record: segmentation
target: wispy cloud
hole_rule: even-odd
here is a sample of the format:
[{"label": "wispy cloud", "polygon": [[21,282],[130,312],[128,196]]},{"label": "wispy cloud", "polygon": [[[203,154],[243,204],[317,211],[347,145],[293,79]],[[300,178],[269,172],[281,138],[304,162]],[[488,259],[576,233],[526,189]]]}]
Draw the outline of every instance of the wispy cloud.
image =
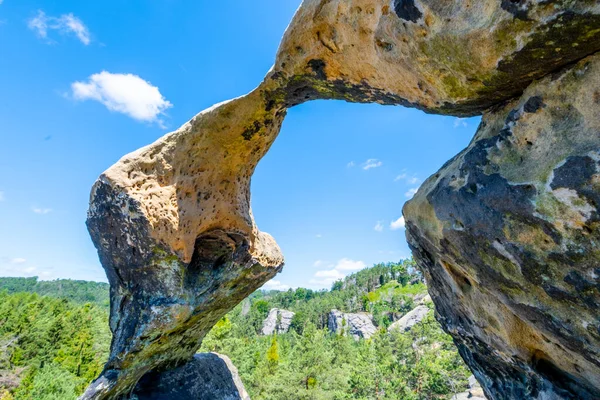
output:
[{"label": "wispy cloud", "polygon": [[454,128],[465,127],[469,126],[464,118],[460,118],[456,117],[454,121]]},{"label": "wispy cloud", "polygon": [[329,286],[336,281],[344,278],[348,274],[365,268],[366,264],[362,261],[355,261],[347,258],[343,258],[334,265],[330,265],[327,269],[318,271],[314,274],[314,278],[309,281],[311,284],[325,287]]},{"label": "wispy cloud", "polygon": [[402,173],[395,178],[394,181],[398,182],[399,181],[403,181],[411,185],[417,184],[421,182],[421,181],[418,177],[409,175],[408,173]]},{"label": "wispy cloud", "polygon": [[362,165],[363,170],[368,170],[380,167],[384,164],[383,163],[377,159],[369,159],[364,163]]},{"label": "wispy cloud", "polygon": [[51,213],[53,210],[49,208],[46,208],[32,207],[32,211],[37,214],[43,215]]},{"label": "wispy cloud", "polygon": [[378,221],[374,227],[374,230],[378,232],[382,232],[384,228],[383,225],[384,224],[380,221]]},{"label": "wispy cloud", "polygon": [[351,168],[355,166],[355,165],[354,161],[352,161],[347,164],[347,168]]},{"label": "wispy cloud", "polygon": [[320,234],[316,234],[315,237],[318,238],[322,238],[323,237],[322,234],[318,233]]},{"label": "wispy cloud", "polygon": [[405,228],[405,218],[402,216],[396,220],[391,222],[390,227],[391,230],[397,230]]},{"label": "wispy cloud", "polygon": [[52,277],[52,273],[47,270],[41,270],[32,265],[27,265],[27,259],[19,257],[16,258],[0,257],[0,276],[9,277],[27,277],[38,276],[43,279],[49,279]]},{"label": "wispy cloud", "polygon": [[38,15],[28,21],[28,27],[32,30],[36,32],[38,36],[44,39],[48,39],[48,31],[55,30],[62,34],[72,34],[76,36],[80,42],[86,45],[90,45],[91,39],[89,30],[82,21],[71,13],[62,15],[58,17],[47,16],[42,10],[38,10]]},{"label": "wispy cloud", "polygon": [[313,264],[314,267],[319,267],[324,264],[324,261],[320,260],[316,260]]},{"label": "wispy cloud", "polygon": [[5,196],[3,191],[0,191],[0,202],[4,201],[5,200]]},{"label": "wispy cloud", "polygon": [[414,197],[414,195],[418,192],[418,188],[411,188],[405,193],[405,197],[410,198]]},{"label": "wispy cloud", "polygon": [[284,291],[290,288],[290,286],[282,283],[281,281],[275,280],[273,279],[265,283],[264,287],[269,290],[275,290]]},{"label": "wispy cloud", "polygon": [[138,121],[153,123],[155,122],[162,126],[164,122],[158,117],[173,105],[163,97],[158,88],[136,75],[102,72],[89,77],[88,82],[75,82],[71,85],[73,96],[76,100],[96,100],[105,106],[111,111],[122,113]]}]

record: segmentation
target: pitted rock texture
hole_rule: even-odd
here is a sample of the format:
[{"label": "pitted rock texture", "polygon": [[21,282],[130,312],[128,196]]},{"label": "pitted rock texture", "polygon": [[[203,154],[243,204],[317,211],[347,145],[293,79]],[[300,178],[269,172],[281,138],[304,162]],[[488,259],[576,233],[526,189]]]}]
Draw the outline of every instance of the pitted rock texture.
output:
[{"label": "pitted rock texture", "polygon": [[263,322],[263,325],[261,331],[263,335],[271,335],[274,333],[282,334],[288,332],[292,322],[293,317],[295,313],[290,311],[275,308],[271,309],[267,317]]},{"label": "pitted rock texture", "polygon": [[214,353],[196,354],[193,359],[182,367],[161,373],[153,373],[146,376],[139,382],[130,398],[132,400],[250,400],[236,369],[228,357]]},{"label": "pitted rock texture", "polygon": [[400,319],[391,324],[388,328],[389,332],[396,330],[403,332],[407,332],[414,326],[420,322],[426,317],[430,310],[426,305],[420,305],[414,309],[409,312]]},{"label": "pitted rock texture", "polygon": [[329,331],[340,335],[351,335],[355,340],[364,339],[368,339],[375,334],[377,330],[372,321],[372,315],[365,313],[343,313],[337,310],[332,310],[328,316],[328,327]]},{"label": "pitted rock texture", "polygon": [[409,242],[424,272],[442,324],[454,338],[462,354],[491,399],[600,399],[600,262],[600,56],[593,56],[560,73],[556,73],[530,86],[520,98],[485,115],[474,140],[466,149],[425,182],[417,194],[404,208]]},{"label": "pitted rock texture", "polygon": [[374,102],[414,106],[431,112],[458,115],[476,115],[501,102],[518,95],[533,81],[563,66],[600,50],[600,43],[597,39],[600,28],[600,4],[594,0],[562,0],[554,1],[520,0],[305,0],[284,36],[272,76],[290,79],[285,91],[290,104],[314,98],[333,98],[359,102]]},{"label": "pitted rock texture", "polygon": [[[252,93],[207,109],[174,132],[125,157],[102,174],[92,190],[87,225],[111,285],[111,329],[114,335],[109,360],[100,378],[85,392],[83,399],[116,399],[130,392],[145,374],[181,366],[191,360],[209,329],[235,305],[275,275],[283,266],[283,257],[273,238],[256,227],[250,208],[250,180],[256,166],[277,137],[287,108],[317,98],[412,106],[431,112],[461,116],[481,113],[522,93],[531,82],[600,50],[600,5],[596,0],[516,1],[492,0],[305,0],[285,33],[272,70]],[[557,172],[557,201],[575,201],[588,211],[588,206],[573,197],[572,186],[583,185],[587,198],[593,197],[593,179],[576,183],[560,178],[572,170],[590,175],[589,159],[575,159],[563,165],[565,173]],[[509,206],[530,207],[529,186],[524,185],[509,194],[512,203],[488,205],[502,213]],[[582,290],[589,290],[589,277],[574,274],[567,279]],[[545,147],[549,159],[574,146],[563,137],[565,148]],[[535,171],[540,153],[522,154],[531,171]],[[567,123],[558,117],[553,120],[558,132]],[[501,221],[497,218],[478,222],[491,227]],[[579,363],[580,376],[594,371]],[[525,108],[536,109],[541,101],[533,100]],[[567,247],[555,261],[562,257],[572,257]],[[551,367],[540,360],[538,369],[546,370]],[[588,314],[579,318],[589,323]],[[538,324],[554,324],[553,319]],[[498,110],[486,118],[493,119]]]}]

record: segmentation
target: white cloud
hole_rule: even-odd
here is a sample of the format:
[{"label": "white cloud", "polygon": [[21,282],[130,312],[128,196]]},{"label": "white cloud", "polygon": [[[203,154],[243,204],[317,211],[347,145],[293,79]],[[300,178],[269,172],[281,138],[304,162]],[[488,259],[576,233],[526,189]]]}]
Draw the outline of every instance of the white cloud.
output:
[{"label": "white cloud", "polygon": [[4,192],[0,191],[0,201],[4,201],[5,199]]},{"label": "white cloud", "polygon": [[382,232],[384,227],[383,226],[382,222],[380,221],[378,221],[374,227],[374,230],[378,232]]},{"label": "white cloud", "polygon": [[27,260],[23,258],[14,258],[10,260],[11,265],[12,264],[24,264]]},{"label": "white cloud", "polygon": [[383,163],[377,159],[369,159],[364,163],[362,164],[362,168],[365,170],[367,170],[380,167],[384,164]]},{"label": "white cloud", "polygon": [[404,228],[405,228],[405,219],[403,216],[398,219],[394,221],[391,222],[390,227],[391,230],[398,230]]},{"label": "white cloud", "polygon": [[419,188],[410,188],[405,194],[405,195],[407,198],[411,198],[417,193],[418,189]]},{"label": "white cloud", "polygon": [[421,180],[415,176],[410,176],[406,173],[402,173],[395,178],[394,181],[405,181],[409,184],[413,185],[421,182]]},{"label": "white cloud", "polygon": [[42,10],[39,10],[37,16],[28,21],[28,27],[37,33],[40,38],[47,39],[49,30],[55,30],[62,34],[73,34],[85,45],[89,45],[91,41],[89,30],[82,21],[71,13],[62,15],[58,17],[47,16]]},{"label": "white cloud", "polygon": [[162,121],[157,117],[173,106],[164,98],[157,87],[137,76],[132,74],[120,74],[103,71],[100,73],[91,75],[87,82],[75,82],[71,85],[74,99],[79,100],[95,100],[106,106],[109,110],[125,114],[139,121],[148,122],[156,122],[162,126]]},{"label": "white cloud", "polygon": [[277,290],[282,291],[286,290],[290,288],[290,286],[283,283],[277,280],[273,279],[267,282],[266,282],[264,286],[268,289],[271,290]]},{"label": "white cloud", "polygon": [[322,265],[323,265],[324,262],[321,260],[316,260],[313,265],[314,267],[318,267]]},{"label": "white cloud", "polygon": [[339,260],[335,267],[336,270],[341,271],[357,271],[365,268],[366,264],[362,261],[354,261],[347,258],[342,258],[344,259]]},{"label": "white cloud", "polygon": [[322,234],[318,234],[317,233],[316,238],[322,238]]},{"label": "white cloud", "polygon": [[324,278],[336,280],[341,279],[346,276],[345,275],[345,274],[337,270],[333,269],[334,270],[325,270],[319,271],[315,273],[315,277],[320,278]]},{"label": "white cloud", "polygon": [[43,215],[51,213],[53,210],[49,208],[44,208],[32,207],[32,211],[37,214]]},{"label": "white cloud", "polygon": [[366,264],[362,261],[355,261],[344,257],[343,259],[339,260],[337,264],[329,266],[329,269],[317,271],[314,275],[314,279],[309,280],[311,284],[319,286],[329,286],[335,282],[343,278],[350,272],[354,272],[365,268]]},{"label": "white cloud", "polygon": [[355,165],[354,161],[352,161],[347,164],[347,168],[351,168],[355,166]]},{"label": "white cloud", "polygon": [[468,125],[465,119],[463,118],[455,118],[454,123],[454,128],[463,127],[467,127]]}]

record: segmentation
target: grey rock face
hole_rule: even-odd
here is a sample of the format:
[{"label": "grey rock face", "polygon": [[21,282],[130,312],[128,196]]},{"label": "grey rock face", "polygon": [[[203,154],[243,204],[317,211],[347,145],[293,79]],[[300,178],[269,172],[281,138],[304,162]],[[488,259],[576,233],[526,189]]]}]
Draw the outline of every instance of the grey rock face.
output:
[{"label": "grey rock face", "polygon": [[424,183],[417,194],[404,208],[408,240],[423,271],[441,323],[453,337],[461,353],[490,398],[497,400],[522,399],[563,399],[594,400],[600,398],[600,278],[598,245],[600,237],[600,54],[535,83],[519,98],[486,114],[474,139],[469,146]]},{"label": "grey rock face", "polygon": [[408,331],[415,325],[422,321],[426,317],[430,310],[427,306],[421,305],[406,314],[399,320],[395,322],[388,327],[388,331],[392,331],[397,330],[404,332]]},{"label": "grey rock face", "polygon": [[290,311],[275,308],[270,310],[268,317],[264,320],[261,332],[264,335],[270,335],[275,332],[280,334],[288,332],[292,321],[292,317],[296,314]]},{"label": "grey rock face", "polygon": [[191,361],[181,367],[161,373],[150,373],[139,381],[130,400],[250,400],[236,369],[227,357],[214,353],[196,354]]},{"label": "grey rock face", "polygon": [[[84,399],[114,399],[131,392],[141,377],[155,370],[162,371],[191,359],[214,323],[283,268],[283,257],[274,239],[257,228],[250,209],[250,182],[253,171],[276,139],[288,108],[314,99],[341,99],[354,102],[406,105],[431,112],[461,116],[486,114],[475,141],[426,183],[406,209],[408,238],[429,283],[443,323],[456,340],[463,356],[495,399],[558,396],[583,399],[600,397],[598,298],[598,179],[596,175],[598,77],[581,66],[570,84],[555,72],[600,50],[600,5],[597,1],[471,0],[304,0],[285,34],[272,69],[252,93],[202,111],[178,130],[129,155],[103,173],[92,190],[87,225],[112,288],[110,326],[114,337],[107,365],[98,380],[85,392]],[[362,317],[355,321],[366,337],[372,329]],[[545,85],[529,84],[546,76]],[[525,89],[528,98],[516,99]]]},{"label": "grey rock face", "polygon": [[456,394],[452,398],[452,400],[487,400],[485,395],[481,386],[474,376],[470,376],[469,379],[469,385],[470,387],[468,391]]},{"label": "grey rock face", "polygon": [[361,338],[368,339],[376,333],[377,329],[373,324],[371,315],[364,313],[343,313],[337,310],[332,310],[328,316],[328,328],[332,333],[350,335],[356,340]]}]

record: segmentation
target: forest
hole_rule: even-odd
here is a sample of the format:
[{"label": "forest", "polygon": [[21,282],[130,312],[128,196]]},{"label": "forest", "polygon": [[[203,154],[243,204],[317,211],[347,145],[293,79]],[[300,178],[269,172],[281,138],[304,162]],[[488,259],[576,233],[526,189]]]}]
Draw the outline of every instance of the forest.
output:
[{"label": "forest", "polygon": [[[330,290],[291,289],[287,291],[257,291],[223,318],[206,337],[200,351],[213,351],[229,356],[238,369],[247,390],[253,400],[400,399],[414,400],[429,399],[448,399],[467,388],[468,371],[451,340],[441,329],[431,310],[424,319],[407,332],[388,330],[389,325],[414,308],[417,300],[425,296],[426,288],[411,259],[395,263],[379,264],[351,275],[333,284]],[[111,336],[108,327],[108,285],[91,282],[68,281],[41,282],[34,278],[1,278],[0,283],[0,400],[32,399],[39,400],[62,400],[75,399],[101,370],[108,354]],[[377,332],[368,339],[355,340],[351,335],[336,334],[328,330],[327,318],[332,308],[347,313],[370,313]],[[294,312],[288,332],[262,335],[263,322],[273,307]]]}]

